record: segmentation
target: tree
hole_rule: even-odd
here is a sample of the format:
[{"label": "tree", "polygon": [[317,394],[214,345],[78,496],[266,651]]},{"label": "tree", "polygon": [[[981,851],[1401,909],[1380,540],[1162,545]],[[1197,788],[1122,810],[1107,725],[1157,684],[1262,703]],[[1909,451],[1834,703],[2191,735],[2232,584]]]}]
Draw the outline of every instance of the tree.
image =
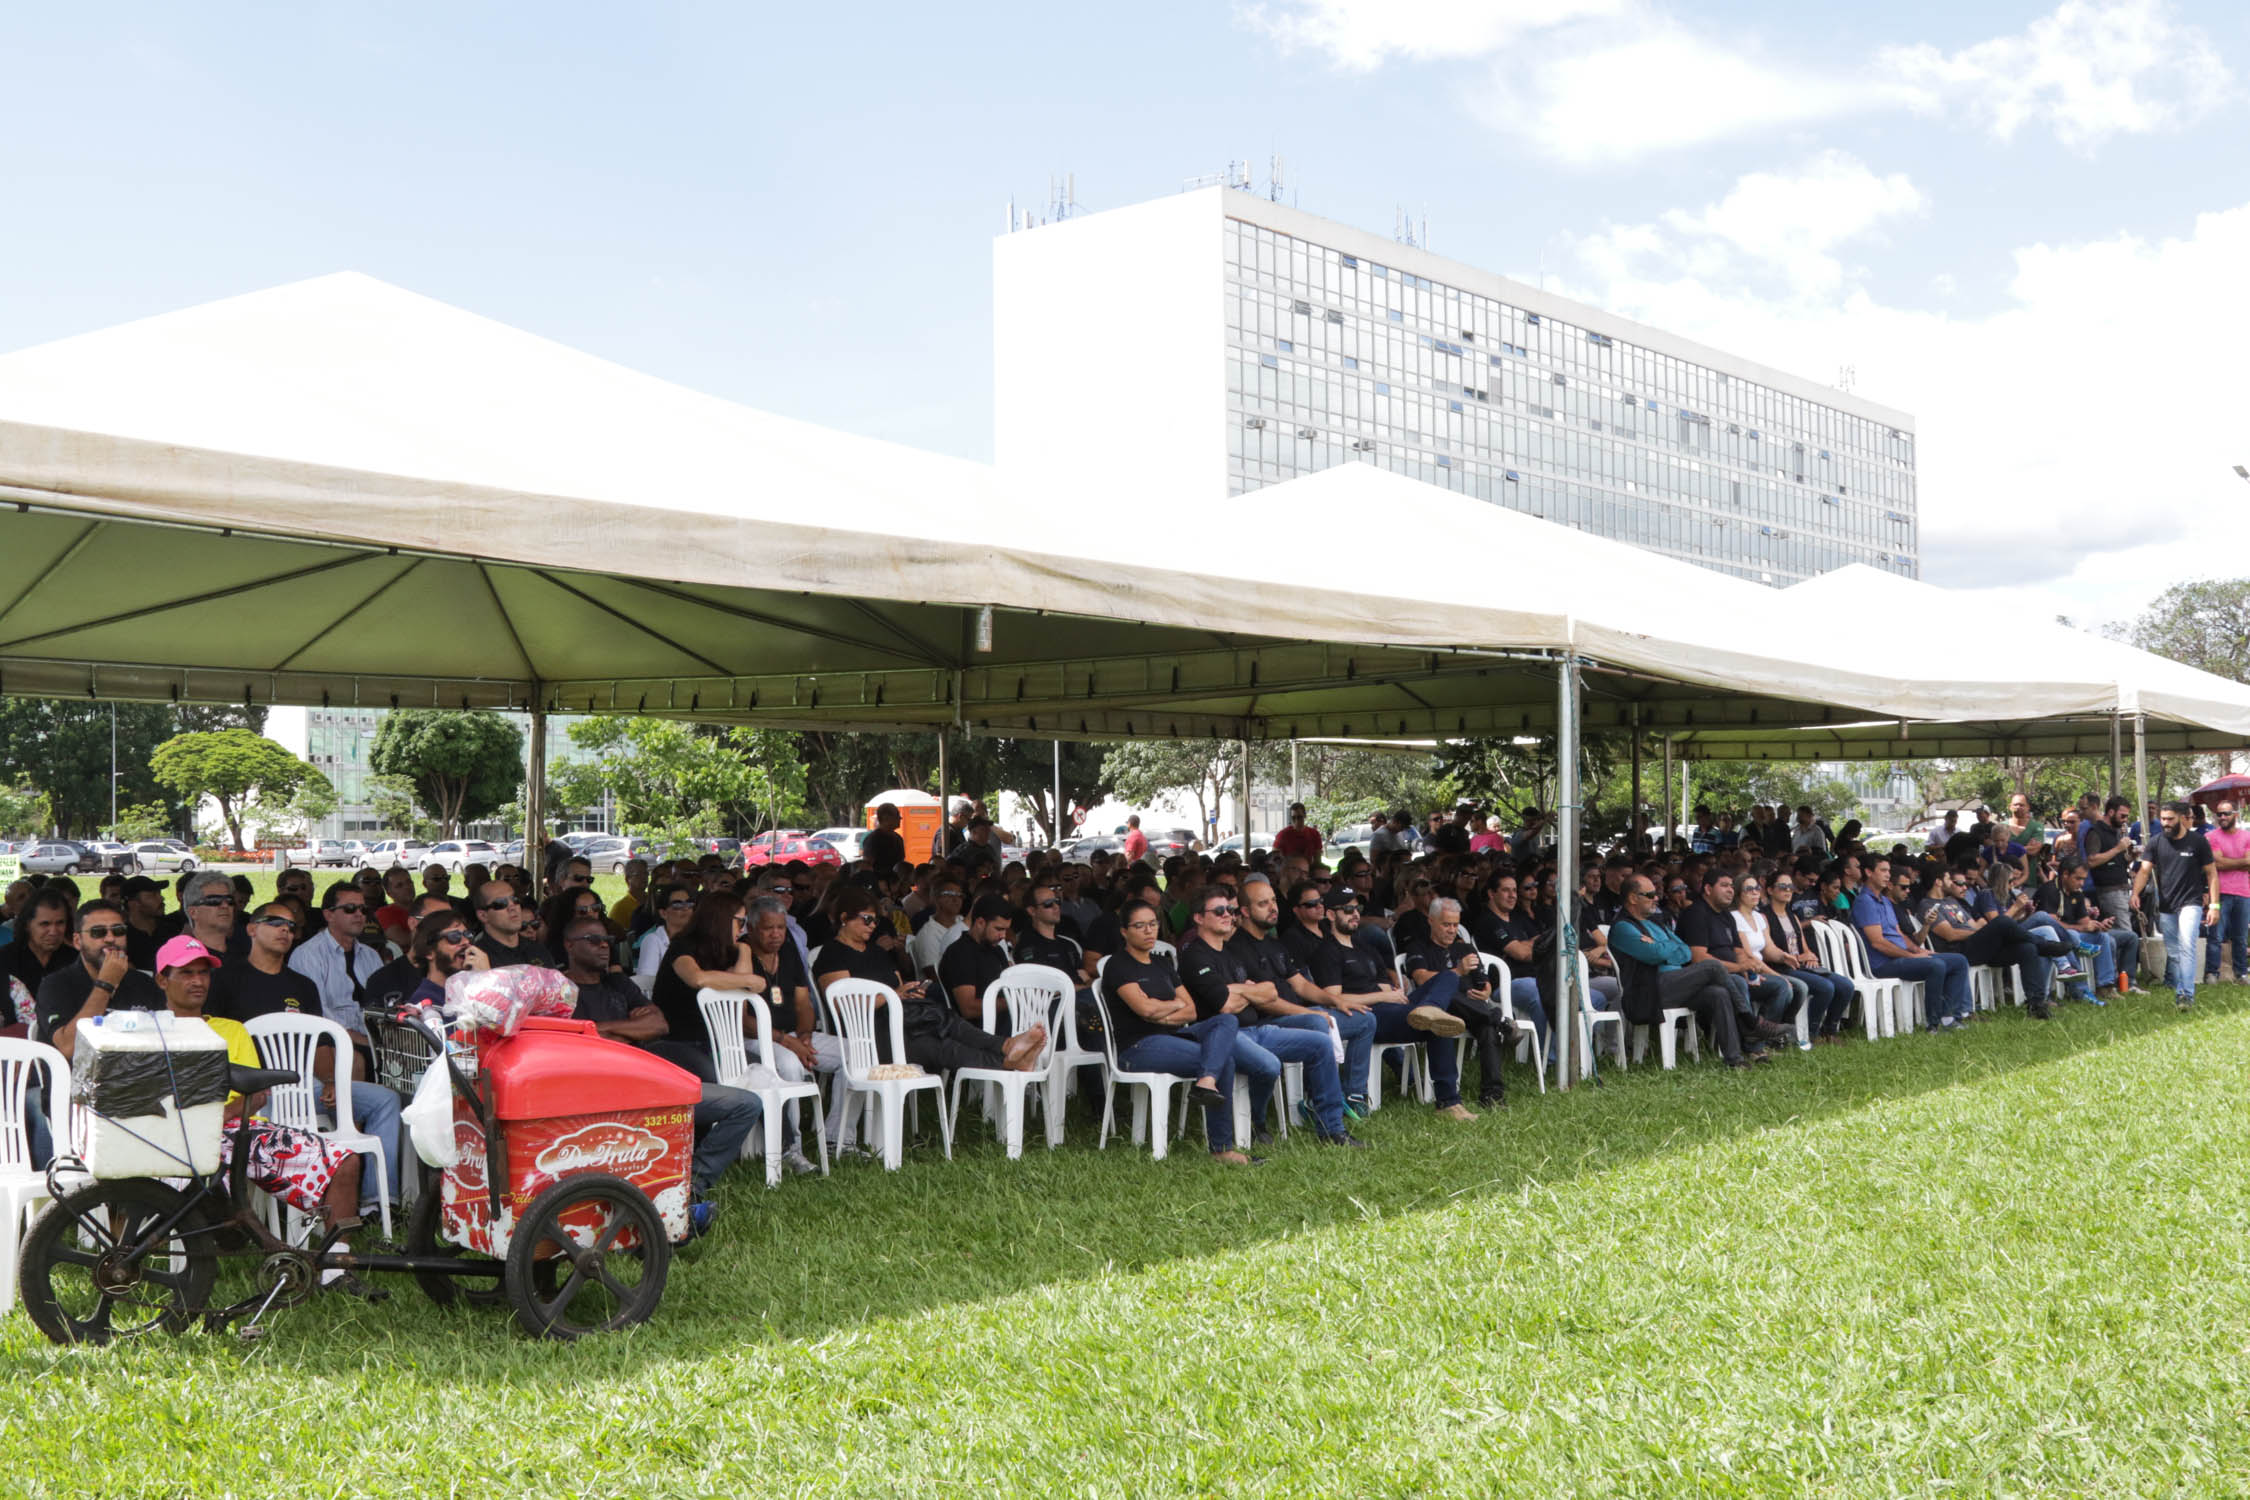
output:
[{"label": "tree", "polygon": [[1238,785],[1240,772],[1240,741],[1149,739],[1113,745],[1107,751],[1101,769],[1102,778],[1124,800],[1144,807],[1177,792],[1192,797],[1198,809],[1199,830],[1210,828],[1226,794]]},{"label": "tree", "polygon": [[246,815],[258,819],[269,835],[292,839],[308,839],[314,825],[332,815],[338,806],[338,795],[326,777],[315,769],[284,798],[272,800],[262,797]]},{"label": "tree", "polygon": [[786,733],[742,728],[716,729],[650,717],[598,716],[574,723],[568,731],[573,744],[596,758],[557,763],[549,778],[559,806],[589,807],[610,798],[627,833],[674,845],[688,838],[755,831],[777,808],[797,808],[804,798],[805,770],[796,757],[795,737]]},{"label": "tree", "polygon": [[110,779],[113,707],[115,712],[117,783],[116,804],[164,800],[165,790],[150,771],[154,749],[174,734],[174,710],[168,705],[34,698],[0,698],[0,783],[43,793],[49,801],[49,827],[77,837],[93,834],[109,824],[113,804]]},{"label": "tree", "polygon": [[245,728],[263,734],[268,714],[266,706],[246,705],[177,705],[172,709],[175,733],[210,732],[228,728]]},{"label": "tree", "polygon": [[127,843],[168,837],[174,826],[172,809],[160,800],[144,803],[121,806],[112,834],[114,838]]},{"label": "tree", "polygon": [[[964,738],[955,741],[952,771],[956,790],[963,795],[993,799],[1005,791],[1021,800],[1051,842],[1060,842],[1069,832],[1057,827],[1060,819],[1054,803],[1057,742],[1042,739]],[[1070,806],[1089,807],[1107,798],[1111,788],[1104,771],[1108,754],[1116,745],[1100,743],[1064,743],[1061,752],[1063,815]]]},{"label": "tree", "polygon": [[2250,682],[2250,579],[2188,581],[2168,587],[2134,622],[2129,635],[2134,645],[2234,682]]},{"label": "tree", "polygon": [[392,775],[370,774],[364,784],[368,807],[382,828],[427,840],[436,838],[443,830],[417,806],[415,786],[410,779]]},{"label": "tree", "polygon": [[28,787],[12,787],[0,782],[0,838],[35,837],[44,833],[52,826],[51,808],[46,794]]},{"label": "tree", "polygon": [[318,778],[324,786],[327,778],[282,746],[246,728],[179,734],[156,748],[148,766],[154,778],[191,805],[207,796],[216,801],[235,848],[242,848],[242,817],[252,801],[286,802],[308,778]]},{"label": "tree", "polygon": [[[935,792],[937,737],[933,731],[897,734],[817,731],[795,735],[795,753],[805,768],[804,817],[808,826],[858,825],[867,799],[879,792],[898,788]],[[801,809],[783,808],[784,817],[794,817]]]},{"label": "tree", "polygon": [[523,782],[524,735],[515,723],[488,710],[396,710],[384,716],[369,755],[369,768],[379,776],[398,778],[414,787],[414,798],[451,838],[462,826],[491,814],[511,800]]}]

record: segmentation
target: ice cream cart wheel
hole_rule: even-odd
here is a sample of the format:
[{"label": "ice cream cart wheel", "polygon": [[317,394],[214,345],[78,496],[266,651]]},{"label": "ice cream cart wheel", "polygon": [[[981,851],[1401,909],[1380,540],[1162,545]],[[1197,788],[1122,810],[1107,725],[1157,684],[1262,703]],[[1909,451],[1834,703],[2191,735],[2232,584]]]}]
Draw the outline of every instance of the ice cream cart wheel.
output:
[{"label": "ice cream cart wheel", "polygon": [[[183,1198],[178,1191],[152,1179],[97,1181],[50,1203],[38,1216],[20,1248],[19,1289],[25,1310],[41,1333],[54,1342],[96,1344],[157,1329],[179,1334],[208,1301],[215,1277],[208,1216],[199,1202],[180,1214]],[[127,1250],[174,1215],[179,1215],[168,1236],[137,1264],[128,1259]]]},{"label": "ice cream cart wheel", "polygon": [[637,1186],[612,1175],[590,1174],[567,1179],[540,1193],[513,1231],[507,1255],[504,1286],[521,1324],[534,1335],[570,1341],[586,1333],[620,1328],[646,1321],[661,1299],[672,1250],[655,1206]]},{"label": "ice cream cart wheel", "polygon": [[[424,1167],[424,1179],[406,1230],[405,1249],[409,1256],[459,1256],[464,1252],[437,1234],[442,1212],[442,1195],[437,1171]],[[497,1278],[457,1277],[435,1271],[415,1271],[412,1276],[428,1299],[438,1306],[452,1306],[457,1299],[480,1305],[497,1304],[504,1296]]]}]

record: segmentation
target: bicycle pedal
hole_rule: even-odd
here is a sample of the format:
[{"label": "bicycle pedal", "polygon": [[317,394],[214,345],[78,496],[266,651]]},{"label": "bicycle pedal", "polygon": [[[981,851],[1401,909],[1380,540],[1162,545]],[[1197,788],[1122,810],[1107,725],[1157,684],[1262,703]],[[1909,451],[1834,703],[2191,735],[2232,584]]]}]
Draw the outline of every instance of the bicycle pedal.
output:
[{"label": "bicycle pedal", "polygon": [[257,1343],[263,1341],[267,1335],[267,1329],[262,1324],[245,1324],[234,1330],[237,1340],[246,1343]]}]

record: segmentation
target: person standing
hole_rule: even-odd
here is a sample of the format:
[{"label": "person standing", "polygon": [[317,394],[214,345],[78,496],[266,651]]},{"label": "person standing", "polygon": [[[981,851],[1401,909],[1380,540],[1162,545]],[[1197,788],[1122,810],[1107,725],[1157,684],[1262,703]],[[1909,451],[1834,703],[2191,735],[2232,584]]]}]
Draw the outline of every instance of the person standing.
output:
[{"label": "person standing", "polygon": [[2079,852],[2090,872],[2093,899],[2098,909],[2119,929],[2133,930],[2132,867],[2135,845],[2125,834],[2130,805],[2122,796],[2112,796],[2105,802],[2101,816],[2081,823]]},{"label": "person standing", "polygon": [[1273,852],[1282,857],[1296,857],[1304,859],[1308,865],[1320,857],[1325,843],[1321,831],[1308,823],[1305,805],[1297,801],[1287,809],[1288,824],[1274,835]]},{"label": "person standing", "polygon": [[1148,851],[1148,841],[1140,826],[1141,821],[1138,814],[1128,815],[1126,832],[1123,839],[1123,851],[1128,863],[1138,863],[1146,859]]},{"label": "person standing", "polygon": [[2219,871],[2206,836],[2189,827],[2191,809],[2185,801],[2165,803],[2159,813],[2160,826],[2147,841],[2148,858],[2134,877],[2133,897],[2136,905],[2151,882],[2155,886],[2159,925],[2165,942],[2167,981],[2174,990],[2178,1009],[2187,1010],[2194,1002],[2203,914],[2219,903]]},{"label": "person standing", "polygon": [[2213,807],[2216,826],[2203,835],[2212,852],[2217,873],[2218,909],[2209,922],[2211,934],[2203,971],[2207,978],[2219,975],[2222,946],[2231,948],[2233,982],[2250,981],[2250,928],[2250,831],[2239,826],[2237,802],[2223,798]]},{"label": "person standing", "polygon": [[861,842],[860,855],[863,866],[870,873],[886,878],[906,859],[903,838],[898,831],[903,817],[895,803],[883,802],[875,808],[876,825]]}]

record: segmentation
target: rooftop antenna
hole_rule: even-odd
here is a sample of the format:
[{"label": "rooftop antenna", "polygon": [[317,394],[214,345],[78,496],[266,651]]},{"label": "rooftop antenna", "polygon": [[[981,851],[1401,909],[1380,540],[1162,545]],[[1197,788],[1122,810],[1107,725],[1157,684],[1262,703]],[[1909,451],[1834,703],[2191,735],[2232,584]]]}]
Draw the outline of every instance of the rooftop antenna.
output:
[{"label": "rooftop antenna", "polygon": [[1283,200],[1285,191],[1284,184],[1284,159],[1280,154],[1276,154],[1270,157],[1268,200],[1277,203]]}]

